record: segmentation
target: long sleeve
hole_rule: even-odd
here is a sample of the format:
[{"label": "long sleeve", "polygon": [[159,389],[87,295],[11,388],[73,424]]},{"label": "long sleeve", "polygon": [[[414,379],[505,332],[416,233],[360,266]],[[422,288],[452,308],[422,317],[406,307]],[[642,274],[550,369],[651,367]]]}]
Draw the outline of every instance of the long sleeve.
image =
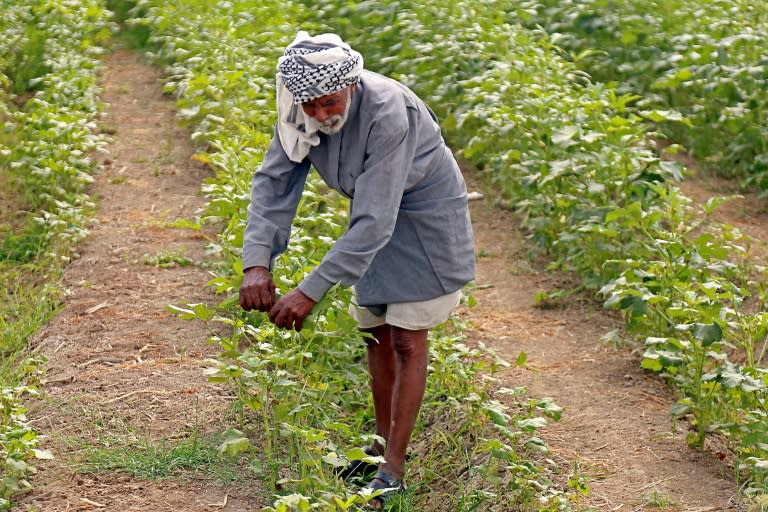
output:
[{"label": "long sleeve", "polygon": [[286,250],[290,235],[291,227],[302,193],[310,165],[309,160],[305,159],[300,163],[291,162],[283,151],[277,131],[268,148],[261,166],[252,178],[251,191],[251,202],[248,208],[247,221],[243,244],[243,269],[255,266],[264,266],[270,268],[275,257]]}]

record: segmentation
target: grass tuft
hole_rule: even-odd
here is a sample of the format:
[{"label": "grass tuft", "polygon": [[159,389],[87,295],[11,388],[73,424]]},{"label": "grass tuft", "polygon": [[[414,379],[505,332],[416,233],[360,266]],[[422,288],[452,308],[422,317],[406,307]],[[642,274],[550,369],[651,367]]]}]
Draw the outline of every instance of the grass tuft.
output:
[{"label": "grass tuft", "polygon": [[223,457],[218,450],[218,438],[200,438],[196,432],[188,437],[178,441],[164,439],[158,442],[153,442],[145,438],[132,443],[125,438],[113,439],[102,446],[88,446],[83,449],[85,461],[79,470],[83,472],[118,471],[125,472],[138,479],[155,480],[187,476],[212,476],[225,482],[232,480],[234,472],[227,468],[233,465],[233,460]]}]

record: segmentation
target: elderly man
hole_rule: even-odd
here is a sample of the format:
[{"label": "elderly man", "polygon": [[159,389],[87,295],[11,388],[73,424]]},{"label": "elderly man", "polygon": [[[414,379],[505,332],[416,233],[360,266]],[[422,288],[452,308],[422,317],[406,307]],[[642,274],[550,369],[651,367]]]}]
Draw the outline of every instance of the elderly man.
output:
[{"label": "elderly man", "polygon": [[[465,184],[456,162],[442,138],[434,114],[412,91],[395,81],[363,69],[363,57],[333,33],[312,37],[301,31],[279,60],[277,79],[277,123],[274,137],[259,169],[254,175],[243,249],[244,277],[239,298],[243,309],[266,311],[277,327],[299,329],[312,308],[334,284],[354,285],[354,301],[349,310],[362,330],[373,335],[366,341],[377,433],[387,444],[372,443],[365,452],[385,457],[368,487],[403,489],[406,449],[421,405],[426,381],[428,356],[427,331],[447,319],[459,301],[461,288],[474,278],[474,251]],[[277,300],[270,270],[273,259],[287,247],[291,226],[310,166],[314,166],[325,182],[350,200],[349,227],[320,262],[295,289]],[[353,461],[342,474],[348,478],[369,468],[360,461]],[[370,502],[372,508],[383,508],[388,493]]]}]

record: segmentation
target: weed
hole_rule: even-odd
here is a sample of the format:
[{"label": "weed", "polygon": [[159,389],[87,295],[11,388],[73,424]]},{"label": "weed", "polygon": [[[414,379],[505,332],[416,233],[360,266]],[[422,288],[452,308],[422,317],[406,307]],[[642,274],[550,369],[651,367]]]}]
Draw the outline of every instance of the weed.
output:
[{"label": "weed", "polygon": [[161,268],[186,267],[195,264],[194,260],[183,255],[181,248],[173,251],[161,251],[153,255],[144,255],[142,259],[145,264],[155,266]]},{"label": "weed", "polygon": [[84,472],[121,471],[129,473],[133,478],[156,480],[184,476],[208,476],[229,480],[233,478],[233,472],[226,459],[222,459],[218,449],[219,439],[215,437],[201,439],[196,432],[187,438],[172,441],[165,439],[158,441],[151,441],[145,438],[139,438],[134,441],[123,437],[103,438],[101,447],[91,444],[80,449],[84,460],[78,469]]},{"label": "weed", "polygon": [[676,507],[677,505],[676,501],[663,493],[657,489],[653,489],[652,491],[642,496],[640,500],[643,506],[663,510]]},{"label": "weed", "polygon": [[161,166],[166,166],[173,163],[175,159],[173,153],[174,145],[172,133],[170,133],[166,139],[160,147],[157,154],[153,160],[154,163]]},{"label": "weed", "polygon": [[748,512],[768,512],[768,493],[760,495],[753,498],[748,510]]},{"label": "weed", "polygon": [[613,347],[618,348],[627,348],[633,345],[637,345],[633,341],[633,340],[627,337],[623,336],[621,331],[618,329],[613,329],[606,333],[600,338],[600,342]]}]

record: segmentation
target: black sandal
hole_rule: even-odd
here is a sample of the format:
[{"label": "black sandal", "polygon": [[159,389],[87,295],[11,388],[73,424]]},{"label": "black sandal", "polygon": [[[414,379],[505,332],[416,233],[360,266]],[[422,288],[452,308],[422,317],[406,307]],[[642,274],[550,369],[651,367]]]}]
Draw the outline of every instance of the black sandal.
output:
[{"label": "black sandal", "polygon": [[[402,496],[405,490],[405,487],[402,481],[383,471],[377,471],[373,478],[364,488],[375,490],[380,490],[387,489],[386,491],[370,499],[368,503],[367,508],[378,510],[384,510],[391,500],[397,496]],[[378,503],[377,508],[370,504],[374,501]]]},{"label": "black sandal", "polygon": [[[338,473],[338,477],[345,481],[355,478],[367,478],[375,473],[378,469],[378,464],[367,462],[363,460],[352,460]],[[370,446],[366,446],[363,450],[365,454],[374,457],[378,455],[373,450]]]}]

